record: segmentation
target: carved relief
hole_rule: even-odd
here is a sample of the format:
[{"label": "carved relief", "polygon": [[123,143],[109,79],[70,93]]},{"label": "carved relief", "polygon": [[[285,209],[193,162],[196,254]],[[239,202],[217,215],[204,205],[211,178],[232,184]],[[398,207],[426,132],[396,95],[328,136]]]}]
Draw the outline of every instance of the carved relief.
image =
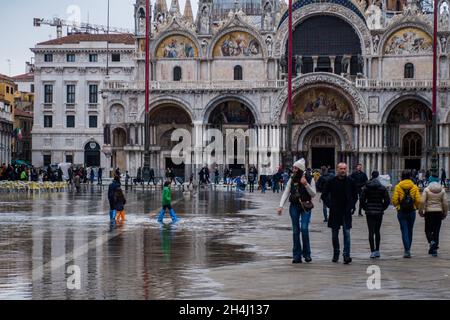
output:
[{"label": "carved relief", "polygon": [[111,111],[110,116],[111,120],[111,124],[116,124],[123,123],[125,119],[124,118],[124,108],[120,105],[115,105],[111,107]]},{"label": "carved relief", "polygon": [[369,98],[369,113],[378,113],[379,111],[379,97],[377,96],[372,96],[370,97]]}]

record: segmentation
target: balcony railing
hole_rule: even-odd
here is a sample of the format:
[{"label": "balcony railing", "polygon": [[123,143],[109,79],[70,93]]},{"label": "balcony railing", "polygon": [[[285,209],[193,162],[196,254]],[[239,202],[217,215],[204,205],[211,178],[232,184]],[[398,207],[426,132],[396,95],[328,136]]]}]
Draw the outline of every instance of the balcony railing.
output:
[{"label": "balcony railing", "polygon": [[[367,79],[357,79],[355,84],[357,88],[373,90],[380,89],[394,90],[403,89],[432,89],[432,80],[410,79],[387,80]],[[439,80],[438,84],[440,88],[449,88],[450,80],[446,79],[447,80]]]},{"label": "balcony railing", "polygon": [[[150,90],[224,90],[231,89],[240,90],[282,88],[285,84],[285,80],[270,80],[266,81],[202,81],[182,82],[184,81],[174,82],[163,81],[159,82],[153,81],[150,84]],[[111,82],[106,82],[105,87],[108,90],[145,90],[145,82],[117,82],[113,81]]]}]

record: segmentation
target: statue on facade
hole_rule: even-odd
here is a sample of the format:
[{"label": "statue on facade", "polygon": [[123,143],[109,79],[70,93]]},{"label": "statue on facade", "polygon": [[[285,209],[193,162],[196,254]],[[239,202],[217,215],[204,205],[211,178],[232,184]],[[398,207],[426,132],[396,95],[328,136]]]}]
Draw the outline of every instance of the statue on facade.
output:
[{"label": "statue on facade", "polygon": [[283,73],[287,73],[287,56],[284,54],[283,54],[280,59],[280,63],[281,69]]},{"label": "statue on facade", "polygon": [[342,73],[346,74],[350,74],[350,68],[351,56],[343,56],[342,59],[341,63],[342,69]]},{"label": "statue on facade", "polygon": [[264,6],[263,11],[262,20],[263,18],[263,24],[262,29],[268,31],[272,30],[273,29],[272,16],[272,6],[270,2],[271,1],[267,1]]},{"label": "statue on facade", "polygon": [[359,53],[357,57],[358,61],[358,72],[363,73],[364,69],[364,65],[365,65],[364,61],[364,57],[360,54]]},{"label": "statue on facade", "polygon": [[139,11],[139,33],[141,34],[145,33],[146,27],[146,16],[145,12],[143,8],[142,7]]},{"label": "statue on facade", "polygon": [[377,53],[380,40],[380,37],[377,33],[373,38],[373,52],[376,53]]},{"label": "statue on facade", "polygon": [[447,2],[443,2],[441,5],[439,12],[440,15],[439,20],[440,29],[446,31],[449,29],[449,16],[450,18],[449,6]]},{"label": "statue on facade", "polygon": [[443,36],[440,38],[441,52],[443,54],[445,54],[446,53],[447,39],[445,36]]},{"label": "statue on facade", "polygon": [[272,56],[273,46],[273,40],[271,36],[267,36],[266,40],[265,40],[268,52],[268,55],[269,57]]},{"label": "statue on facade", "polygon": [[382,12],[380,8],[376,3],[369,5],[368,8],[365,13],[367,25],[370,30],[381,29],[382,27]]},{"label": "statue on facade", "polygon": [[299,75],[300,75],[303,67],[303,60],[302,56],[298,55],[295,55],[294,60],[295,69],[294,69],[296,74]]},{"label": "statue on facade", "polygon": [[209,7],[206,5],[205,4],[202,8],[200,19],[200,24],[199,33],[202,34],[209,34],[210,30],[210,24]]},{"label": "statue on facade", "polygon": [[204,38],[201,44],[203,55],[205,55],[205,57],[207,53],[208,41],[205,39]]}]

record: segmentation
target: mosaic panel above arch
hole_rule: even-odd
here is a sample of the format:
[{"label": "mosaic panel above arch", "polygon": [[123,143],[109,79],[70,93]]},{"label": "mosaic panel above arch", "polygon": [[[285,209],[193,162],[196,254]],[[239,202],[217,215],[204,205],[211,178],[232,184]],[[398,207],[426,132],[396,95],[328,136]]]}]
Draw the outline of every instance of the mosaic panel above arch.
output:
[{"label": "mosaic panel above arch", "polygon": [[433,42],[431,37],[424,31],[418,28],[411,27],[401,29],[392,34],[386,42],[383,51],[384,54],[393,54],[397,55],[406,54],[417,54],[432,53],[432,48]]},{"label": "mosaic panel above arch", "polygon": [[293,117],[294,122],[301,123],[315,117],[331,117],[337,121],[342,122],[354,122],[354,116],[349,102],[337,91],[330,88],[322,88],[311,88],[301,92],[294,100]]},{"label": "mosaic panel above arch", "polygon": [[262,57],[262,50],[261,46],[259,42],[255,37],[250,34],[246,32],[239,31],[235,31],[226,34],[220,38],[220,39],[216,44],[213,51],[213,57]]},{"label": "mosaic panel above arch", "polygon": [[166,38],[159,44],[156,54],[157,58],[187,59],[192,58],[198,58],[198,49],[195,45],[193,41],[187,37],[182,35],[174,35]]}]

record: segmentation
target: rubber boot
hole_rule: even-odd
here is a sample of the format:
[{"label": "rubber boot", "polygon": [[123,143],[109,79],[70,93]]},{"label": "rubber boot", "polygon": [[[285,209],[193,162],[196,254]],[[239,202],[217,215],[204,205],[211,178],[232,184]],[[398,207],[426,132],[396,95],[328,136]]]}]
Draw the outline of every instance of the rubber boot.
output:
[{"label": "rubber boot", "polygon": [[163,222],[164,217],[165,213],[165,210],[163,210],[159,213],[158,220],[157,218],[158,223],[162,224]]},{"label": "rubber boot", "polygon": [[173,223],[177,223],[179,220],[175,213],[173,209],[171,209],[169,213]]},{"label": "rubber boot", "polygon": [[116,210],[110,210],[110,220],[115,220],[116,218]]}]

